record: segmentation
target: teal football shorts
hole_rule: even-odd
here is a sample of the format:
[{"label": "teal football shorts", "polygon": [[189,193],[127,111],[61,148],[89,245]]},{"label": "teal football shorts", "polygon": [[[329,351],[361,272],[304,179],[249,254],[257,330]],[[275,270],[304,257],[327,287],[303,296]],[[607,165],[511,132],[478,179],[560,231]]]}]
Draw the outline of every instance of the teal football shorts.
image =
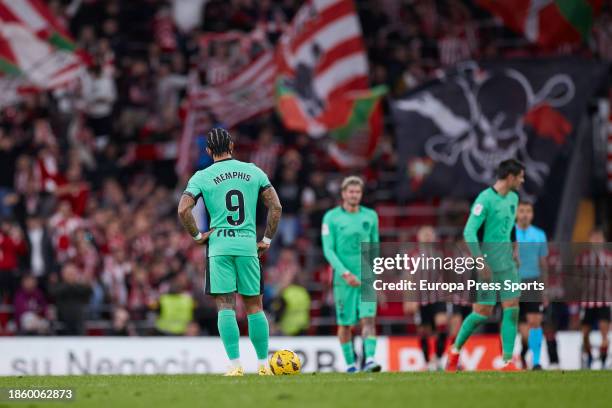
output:
[{"label": "teal football shorts", "polygon": [[211,295],[219,294],[232,293],[236,292],[242,295],[249,296],[255,296],[263,293],[263,282],[259,258],[256,256],[245,256],[220,255],[208,257],[208,267],[206,273],[206,293]]}]

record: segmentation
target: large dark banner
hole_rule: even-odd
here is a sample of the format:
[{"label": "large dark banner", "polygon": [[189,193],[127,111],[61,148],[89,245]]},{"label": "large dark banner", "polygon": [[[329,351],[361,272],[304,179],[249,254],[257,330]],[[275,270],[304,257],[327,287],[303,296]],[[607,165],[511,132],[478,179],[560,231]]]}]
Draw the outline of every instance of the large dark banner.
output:
[{"label": "large dark banner", "polygon": [[518,158],[527,166],[523,196],[534,200],[544,191],[551,191],[545,186],[551,176],[563,178],[563,174],[556,174],[560,160],[567,160],[575,141],[578,124],[588,107],[588,103],[605,82],[608,66],[594,61],[571,57],[550,59],[521,59],[463,63],[446,73],[441,79],[430,82],[392,102],[392,112],[396,128],[397,142],[400,158],[399,196],[404,199],[433,196],[471,198],[495,180],[494,170],[500,161],[510,158]]}]

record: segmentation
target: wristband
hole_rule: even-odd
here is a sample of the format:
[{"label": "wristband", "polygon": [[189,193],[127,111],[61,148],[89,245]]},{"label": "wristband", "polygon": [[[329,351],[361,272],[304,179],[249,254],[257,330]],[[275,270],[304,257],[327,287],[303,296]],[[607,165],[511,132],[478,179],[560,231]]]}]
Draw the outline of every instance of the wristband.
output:
[{"label": "wristband", "polygon": [[262,238],[262,242],[268,245],[272,244],[271,243],[271,238],[269,238],[265,236]]},{"label": "wristband", "polygon": [[192,237],[195,240],[193,241],[197,241],[201,239],[202,239],[202,233],[200,232],[199,231],[197,235]]}]

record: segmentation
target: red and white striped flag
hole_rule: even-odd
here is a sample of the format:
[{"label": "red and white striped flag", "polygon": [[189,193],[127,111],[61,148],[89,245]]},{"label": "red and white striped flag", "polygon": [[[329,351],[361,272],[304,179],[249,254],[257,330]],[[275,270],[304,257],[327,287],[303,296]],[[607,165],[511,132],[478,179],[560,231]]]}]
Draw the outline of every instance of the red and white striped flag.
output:
[{"label": "red and white striped flag", "polygon": [[327,152],[339,167],[360,167],[365,165],[375,151],[382,129],[382,110],[380,100],[387,91],[386,87],[369,88],[368,74],[369,70],[359,19],[352,0],[311,0],[302,6],[281,38],[277,52],[277,59],[279,75],[276,82],[277,98],[277,108],[285,126],[293,131],[306,132],[316,138],[328,133],[332,139],[327,144]]},{"label": "red and white striped flag", "polygon": [[277,58],[279,67],[278,89],[279,109],[286,127],[300,131],[306,131],[314,137],[345,124],[352,109],[351,104],[345,103],[348,95],[368,90],[368,64],[358,16],[351,0],[312,0],[302,6],[279,41]]},{"label": "red and white striped flag", "polygon": [[204,111],[214,114],[216,121],[229,128],[276,105],[285,125],[289,129],[308,133],[314,137],[333,131],[338,134],[331,136],[335,139],[330,145],[330,153],[344,165],[348,163],[359,164],[374,150],[370,147],[365,154],[356,155],[345,148],[354,142],[353,137],[361,133],[366,146],[375,146],[380,132],[380,97],[384,92],[373,92],[369,88],[367,59],[359,20],[352,0],[310,0],[299,9],[290,25],[286,26],[274,52],[267,51],[232,78],[218,86],[191,86],[189,92],[189,107],[183,134],[179,149],[177,172],[183,174],[189,171],[189,155],[197,129],[198,120]]},{"label": "red and white striped flag", "polygon": [[39,0],[0,0],[0,20],[6,24],[17,24],[25,26],[41,40],[51,43],[54,47],[73,51],[77,47],[66,29],[43,2]]},{"label": "red and white striped flag", "polygon": [[229,80],[219,86],[203,87],[197,85],[189,90],[189,101],[192,109],[201,110],[207,110],[213,113],[217,120],[229,129],[242,121],[273,107],[274,103],[274,90],[273,85],[276,74],[273,53],[269,51],[263,54]]},{"label": "red and white striped flag", "polygon": [[276,66],[274,62],[274,55],[272,51],[265,52],[223,84],[215,86],[201,86],[192,75],[188,92],[188,102],[187,113],[180,143],[176,170],[178,174],[184,174],[190,171],[190,160],[193,143],[197,135],[205,132],[210,125],[209,114],[213,115],[215,120],[228,129],[243,121],[273,108],[275,100],[274,89],[274,82],[276,74]]},{"label": "red and white striped flag", "polygon": [[67,32],[49,10],[45,4],[38,0],[0,0],[0,70],[13,77],[23,79],[30,85],[40,89],[53,89],[63,86],[77,78],[83,66],[81,59],[74,51],[76,46]]}]

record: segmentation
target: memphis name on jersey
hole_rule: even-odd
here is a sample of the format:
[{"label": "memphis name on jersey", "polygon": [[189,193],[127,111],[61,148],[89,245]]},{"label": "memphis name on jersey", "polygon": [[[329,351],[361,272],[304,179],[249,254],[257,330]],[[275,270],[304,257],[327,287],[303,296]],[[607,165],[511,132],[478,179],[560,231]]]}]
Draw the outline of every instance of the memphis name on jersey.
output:
[{"label": "memphis name on jersey", "polygon": [[250,174],[249,174],[242,172],[235,171],[233,172],[229,172],[223,173],[214,178],[213,180],[215,184],[218,184],[224,181],[234,179],[241,179],[248,182],[251,178]]}]

